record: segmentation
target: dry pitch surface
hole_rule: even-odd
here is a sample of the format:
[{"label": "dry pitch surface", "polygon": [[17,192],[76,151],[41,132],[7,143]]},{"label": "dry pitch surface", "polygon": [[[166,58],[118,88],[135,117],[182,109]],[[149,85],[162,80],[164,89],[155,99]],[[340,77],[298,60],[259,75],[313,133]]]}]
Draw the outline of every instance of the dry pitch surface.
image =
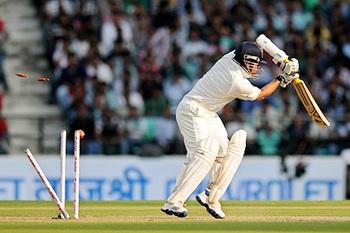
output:
[{"label": "dry pitch surface", "polygon": [[[28,233],[55,232],[66,233],[94,232],[98,233],[111,232],[125,233],[138,232],[240,232],[248,233],[253,232],[306,232],[350,232],[350,201],[324,201],[316,202],[294,201],[227,201],[222,203],[227,216],[224,220],[218,220],[209,216],[203,207],[195,202],[188,202],[189,215],[182,219],[172,216],[167,216],[159,210],[163,202],[157,201],[124,201],[102,202],[81,202],[79,220],[65,220],[51,219],[57,215],[57,208],[53,202],[43,201],[18,202],[10,201],[0,201],[0,233],[13,233],[24,232]],[[72,208],[69,202],[68,206],[70,214]]]}]

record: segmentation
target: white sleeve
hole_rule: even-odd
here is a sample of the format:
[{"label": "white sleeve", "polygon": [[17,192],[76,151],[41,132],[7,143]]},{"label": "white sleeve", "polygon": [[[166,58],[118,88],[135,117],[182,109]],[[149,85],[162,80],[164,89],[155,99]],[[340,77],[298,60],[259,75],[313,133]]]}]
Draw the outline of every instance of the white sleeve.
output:
[{"label": "white sleeve", "polygon": [[243,78],[236,81],[233,88],[233,94],[238,98],[244,100],[254,100],[257,98],[261,91],[258,87],[253,86],[247,79]]}]

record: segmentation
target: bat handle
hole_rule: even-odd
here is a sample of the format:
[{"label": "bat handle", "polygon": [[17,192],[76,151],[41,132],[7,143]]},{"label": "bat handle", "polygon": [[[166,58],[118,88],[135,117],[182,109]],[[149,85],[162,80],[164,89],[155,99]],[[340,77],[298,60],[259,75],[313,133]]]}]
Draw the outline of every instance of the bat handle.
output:
[{"label": "bat handle", "polygon": [[300,77],[299,73],[295,74],[298,76],[293,80],[293,84],[297,84],[303,81],[300,79]]},{"label": "bat handle", "polygon": [[[300,74],[298,73],[294,75],[298,75],[297,76],[293,81],[293,84],[297,84],[301,82],[302,80],[300,78]],[[284,62],[288,62],[289,61],[289,57],[287,57],[284,61]]]}]

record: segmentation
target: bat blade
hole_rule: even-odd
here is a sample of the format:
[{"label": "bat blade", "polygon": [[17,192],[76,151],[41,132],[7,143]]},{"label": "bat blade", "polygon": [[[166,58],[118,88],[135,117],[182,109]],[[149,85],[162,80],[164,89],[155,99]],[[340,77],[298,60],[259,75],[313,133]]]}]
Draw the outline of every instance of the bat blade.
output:
[{"label": "bat blade", "polygon": [[305,109],[310,117],[315,123],[321,127],[325,128],[330,126],[329,122],[317,104],[308,88],[303,80],[302,80],[298,78],[293,81],[293,86],[300,100],[305,108]]}]

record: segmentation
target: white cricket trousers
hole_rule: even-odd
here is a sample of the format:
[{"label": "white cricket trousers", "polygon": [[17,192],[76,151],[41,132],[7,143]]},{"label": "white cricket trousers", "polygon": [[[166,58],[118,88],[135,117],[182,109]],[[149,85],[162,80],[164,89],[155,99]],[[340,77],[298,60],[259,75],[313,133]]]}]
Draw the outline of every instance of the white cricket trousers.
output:
[{"label": "white cricket trousers", "polygon": [[179,129],[183,136],[185,145],[187,152],[187,159],[183,168],[177,179],[175,187],[172,193],[167,200],[168,203],[184,203],[208,173],[212,167],[216,158],[220,154],[225,154],[228,146],[228,136],[225,128],[217,113],[208,111],[204,108],[196,101],[185,96],[177,108],[176,117]]}]

